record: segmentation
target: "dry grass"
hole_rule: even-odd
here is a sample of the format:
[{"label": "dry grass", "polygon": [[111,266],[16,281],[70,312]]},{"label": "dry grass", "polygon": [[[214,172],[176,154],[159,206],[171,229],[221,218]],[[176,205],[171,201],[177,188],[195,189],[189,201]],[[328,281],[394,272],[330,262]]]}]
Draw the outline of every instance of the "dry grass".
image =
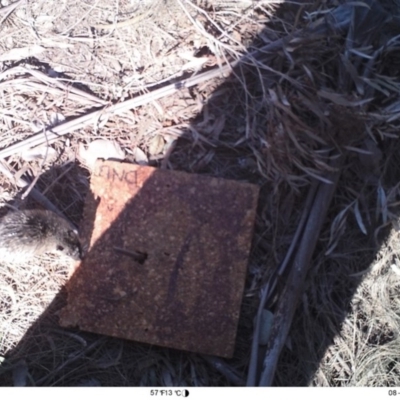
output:
[{"label": "dry grass", "polygon": [[[373,9],[359,5],[339,6],[333,1],[308,2],[204,0],[93,1],[64,1],[59,4],[38,0],[20,4],[12,13],[0,13],[0,148],[2,170],[0,202],[28,208],[47,201],[78,224],[91,172],[81,149],[96,139],[112,140],[128,161],[258,183],[262,191],[234,359],[221,360],[58,328],[57,312],[66,300],[62,289],[69,274],[69,263],[45,258],[32,261],[31,265],[1,266],[0,275],[0,381],[5,385],[78,385],[209,386],[271,382],[277,385],[358,386],[399,385],[399,311],[398,218],[398,143],[400,101],[399,64],[399,2],[367,2]],[[341,174],[308,271],[304,289],[300,284],[298,308],[288,337],[271,334],[268,349],[253,342],[260,324],[253,324],[258,308],[266,308],[278,316],[281,303],[286,305],[285,284],[293,274],[292,264],[279,268],[289,248],[304,208],[307,212],[307,192]],[[263,357],[269,357],[278,338],[285,345],[274,373],[259,368]],[[51,144],[51,153],[30,152],[28,138]],[[28,199],[22,198],[29,180],[40,176]],[[218,74],[228,62],[233,68],[230,78]],[[331,161],[340,153],[344,164],[334,168]],[[152,97],[169,86],[174,89],[162,96]]]}]

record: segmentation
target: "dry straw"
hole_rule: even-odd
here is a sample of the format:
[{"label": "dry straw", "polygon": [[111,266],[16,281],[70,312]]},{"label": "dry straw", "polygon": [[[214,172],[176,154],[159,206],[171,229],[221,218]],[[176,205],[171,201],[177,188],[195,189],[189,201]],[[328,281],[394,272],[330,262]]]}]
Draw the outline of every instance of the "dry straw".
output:
[{"label": "dry straw", "polygon": [[[383,178],[389,175],[394,182],[396,153],[386,149],[388,157],[382,170],[377,142],[388,143],[399,135],[400,101],[396,65],[400,43],[398,11],[379,1],[346,2],[340,5],[327,1],[288,3],[266,1],[250,2],[193,2],[186,0],[169,1],[169,7],[179,18],[172,24],[156,18],[165,10],[159,1],[141,15],[122,19],[112,5],[99,1],[66,20],[74,5],[57,14],[58,34],[40,31],[40,57],[49,56],[41,49],[57,43],[58,48],[46,62],[62,65],[68,51],[76,51],[76,74],[73,80],[49,75],[27,65],[4,68],[0,74],[2,149],[2,173],[21,186],[29,184],[19,155],[31,147],[52,143],[64,160],[76,162],[71,150],[100,137],[117,141],[131,161],[163,161],[160,166],[258,182],[263,189],[238,338],[238,355],[231,361],[192,355],[187,356],[139,346],[126,349],[126,343],[61,331],[48,339],[54,351],[46,358],[35,357],[31,365],[34,385],[76,384],[81,381],[108,384],[177,385],[231,385],[313,384],[317,385],[400,384],[389,359],[399,338],[393,338],[381,349],[382,363],[373,363],[378,357],[366,343],[387,328],[387,339],[400,325],[394,287],[388,300],[377,287],[369,295],[365,282],[350,294],[365,296],[365,308],[352,299],[353,314],[339,318],[329,270],[320,273],[326,266],[343,265],[342,283],[355,271],[351,254],[359,249],[344,246],[343,235],[365,247],[364,233],[377,237],[395,217],[398,184],[382,185]],[[185,65],[179,47],[194,42],[206,55],[205,71],[182,76]],[[26,271],[5,270],[0,278],[8,308],[22,314],[12,290],[12,277],[19,276],[19,285],[29,292],[36,289],[25,280]],[[366,340],[362,330],[350,330],[348,321],[360,323],[362,312],[373,317],[375,331]],[[33,117],[52,109],[67,118],[64,122],[33,124]],[[389,261],[371,267],[373,278],[398,285],[396,265],[391,269],[395,277],[380,275]],[[93,73],[85,75],[81,55],[96,42],[97,59],[93,56]],[[13,336],[7,327],[0,345],[9,350],[22,330],[22,322]],[[27,24],[32,40],[17,47],[28,53],[39,39],[34,27]],[[46,296],[57,293],[66,271],[59,269]],[[132,78],[121,92],[123,69],[142,63],[141,68],[132,68]],[[265,344],[264,310],[273,314],[273,322]],[[30,194],[47,207],[56,207],[35,187]],[[151,37],[157,47],[148,42],[137,52],[135,38]],[[349,343],[357,335],[360,354],[348,351]],[[384,323],[372,310],[378,303],[388,318]],[[344,323],[344,339],[332,339],[340,328],[338,320]],[[0,14],[7,21],[18,13],[10,8]],[[26,342],[17,348],[14,358],[30,349]],[[47,168],[44,161],[35,166],[37,177]],[[67,359],[55,350],[59,345],[72,354]],[[83,195],[76,187],[72,203],[82,201]],[[295,314],[300,304],[305,316],[301,321]],[[40,3],[29,11],[40,17]],[[10,323],[5,313],[0,321],[2,327]],[[33,105],[25,101],[25,92],[34,99]],[[83,174],[70,182],[87,181]],[[203,65],[193,55],[191,65]],[[291,341],[296,343],[289,352],[285,347]],[[290,336],[290,328],[304,334]],[[96,78],[97,71],[105,72],[101,80]],[[393,256],[395,239],[388,246]],[[154,55],[157,50],[163,54],[162,61]],[[349,220],[355,222],[349,234]],[[59,208],[68,215],[68,206]],[[17,12],[24,2],[16,2]],[[325,353],[318,354],[323,342]],[[154,156],[152,148],[161,148]],[[40,309],[39,301],[31,308]],[[35,340],[45,340],[38,333]],[[374,370],[374,380],[367,380]],[[42,270],[37,274],[45,280]]]}]

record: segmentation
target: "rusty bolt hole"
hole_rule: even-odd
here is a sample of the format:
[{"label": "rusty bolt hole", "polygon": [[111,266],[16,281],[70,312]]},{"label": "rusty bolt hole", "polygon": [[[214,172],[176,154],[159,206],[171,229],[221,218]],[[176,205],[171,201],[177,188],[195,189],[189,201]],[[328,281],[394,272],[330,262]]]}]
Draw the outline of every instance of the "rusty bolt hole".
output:
[{"label": "rusty bolt hole", "polygon": [[128,256],[132,258],[137,262],[142,265],[144,264],[148,257],[148,255],[146,252],[142,252],[137,250],[129,250],[121,248],[115,247],[114,246],[114,251]]}]

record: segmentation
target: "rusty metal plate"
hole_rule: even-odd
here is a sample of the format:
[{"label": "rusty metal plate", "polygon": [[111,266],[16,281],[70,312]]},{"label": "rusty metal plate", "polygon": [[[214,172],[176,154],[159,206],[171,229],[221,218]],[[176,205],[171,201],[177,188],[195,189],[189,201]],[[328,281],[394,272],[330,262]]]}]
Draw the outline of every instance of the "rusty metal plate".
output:
[{"label": "rusty metal plate", "polygon": [[192,174],[108,161],[98,162],[91,180],[91,193],[86,200],[82,231],[82,238],[89,250],[68,284],[68,304],[60,313],[61,326],[77,326],[83,330],[157,345],[231,358],[233,352],[258,197],[258,189],[256,185]]}]

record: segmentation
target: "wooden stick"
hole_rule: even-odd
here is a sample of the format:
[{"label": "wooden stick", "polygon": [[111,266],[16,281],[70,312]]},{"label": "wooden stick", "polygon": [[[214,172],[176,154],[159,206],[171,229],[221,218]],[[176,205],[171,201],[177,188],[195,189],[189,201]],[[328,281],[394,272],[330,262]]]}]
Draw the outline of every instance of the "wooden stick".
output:
[{"label": "wooden stick", "polygon": [[258,376],[257,370],[259,358],[259,337],[261,332],[263,311],[268,303],[276,293],[276,288],[279,282],[293,257],[295,249],[299,247],[299,242],[312,207],[318,185],[317,181],[314,181],[309,190],[302,214],[289,248],[282,262],[279,267],[272,275],[261,292],[261,297],[256,318],[249,368],[247,380],[247,386],[256,386],[256,382],[258,381],[257,374]]},{"label": "wooden stick", "polygon": [[272,384],[280,354],[285,343],[293,318],[300,297],[303,292],[306,275],[308,271],[312,256],[324,221],[341,172],[341,168],[344,158],[344,154],[339,157],[332,158],[330,165],[338,170],[335,172],[329,172],[327,178],[334,183],[328,184],[320,182],[302,237],[299,248],[293,260],[293,266],[275,314],[271,335],[264,361],[259,386],[271,386]]},{"label": "wooden stick", "polygon": [[[228,76],[232,71],[236,67],[240,64],[248,64],[263,67],[258,60],[262,59],[267,54],[273,52],[294,41],[299,45],[302,41],[309,40],[310,35],[319,35],[332,34],[333,27],[326,24],[322,24],[305,31],[303,30],[275,41],[253,52],[246,54],[242,58],[224,66],[215,68],[187,79],[183,79],[178,82],[170,84],[164,87],[111,106],[104,106],[98,110],[61,124],[55,127],[47,129],[47,134],[48,142],[50,143],[56,140],[61,136],[68,134],[76,130],[81,129],[90,124],[98,122],[104,118],[113,115],[120,114],[126,111],[149,103],[160,98],[172,95],[183,88],[187,88],[192,87],[211,79]],[[7,148],[0,151],[0,158],[4,158],[14,154],[19,153],[28,148],[38,146],[44,143],[42,132],[37,132],[36,134],[18,143],[12,145]],[[344,16],[339,18],[337,29],[341,30],[347,27],[349,22],[348,14],[344,13]],[[341,6],[337,8],[337,13],[341,16],[346,9]],[[91,96],[92,100],[96,100]],[[307,32],[309,36],[305,35]]]}]

